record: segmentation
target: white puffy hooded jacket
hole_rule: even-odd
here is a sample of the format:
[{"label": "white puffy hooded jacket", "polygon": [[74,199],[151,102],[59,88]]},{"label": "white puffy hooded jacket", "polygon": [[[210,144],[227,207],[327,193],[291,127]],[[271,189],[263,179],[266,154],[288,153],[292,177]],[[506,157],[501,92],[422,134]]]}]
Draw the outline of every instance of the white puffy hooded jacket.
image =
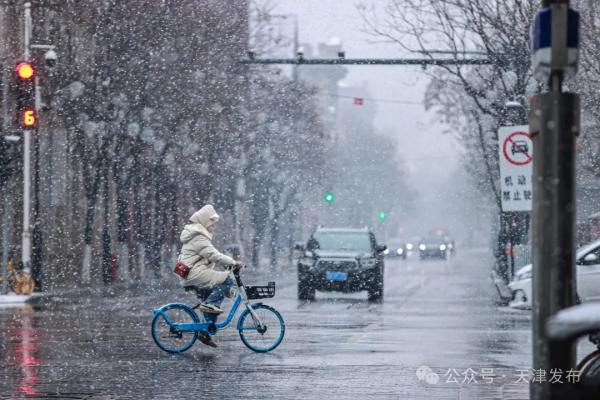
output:
[{"label": "white puffy hooded jacket", "polygon": [[206,205],[196,212],[190,217],[191,224],[185,225],[180,237],[182,243],[182,247],[179,260],[192,268],[187,278],[181,280],[182,286],[197,286],[203,288],[211,288],[224,282],[230,273],[225,271],[215,271],[214,268],[217,264],[226,265],[233,265],[235,262],[232,258],[219,252],[212,244],[212,239],[211,226],[215,225],[219,220],[219,216],[214,209],[212,205]]}]

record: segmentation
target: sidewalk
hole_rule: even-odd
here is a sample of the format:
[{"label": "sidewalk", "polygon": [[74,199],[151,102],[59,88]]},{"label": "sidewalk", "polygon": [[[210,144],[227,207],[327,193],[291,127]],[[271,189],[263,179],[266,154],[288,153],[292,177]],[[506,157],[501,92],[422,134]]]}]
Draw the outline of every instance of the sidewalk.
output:
[{"label": "sidewalk", "polygon": [[5,306],[16,306],[25,304],[31,301],[36,298],[42,295],[39,293],[35,293],[31,295],[18,295],[11,292],[5,295],[0,295],[0,307]]}]

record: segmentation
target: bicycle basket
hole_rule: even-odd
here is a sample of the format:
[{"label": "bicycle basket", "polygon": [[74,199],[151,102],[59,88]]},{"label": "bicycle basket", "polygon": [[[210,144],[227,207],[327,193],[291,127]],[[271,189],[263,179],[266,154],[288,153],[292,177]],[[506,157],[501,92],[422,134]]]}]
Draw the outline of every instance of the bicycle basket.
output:
[{"label": "bicycle basket", "polygon": [[248,299],[255,299],[270,298],[274,297],[275,293],[275,282],[269,282],[267,286],[246,286],[245,288]]}]

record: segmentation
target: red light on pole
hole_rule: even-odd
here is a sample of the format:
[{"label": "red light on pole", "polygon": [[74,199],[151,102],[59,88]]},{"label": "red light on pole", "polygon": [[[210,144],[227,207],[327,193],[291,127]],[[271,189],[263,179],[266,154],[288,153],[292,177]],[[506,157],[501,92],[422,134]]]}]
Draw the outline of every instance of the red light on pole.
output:
[{"label": "red light on pole", "polygon": [[37,116],[35,110],[32,108],[26,108],[21,111],[21,123],[23,128],[30,129],[35,128],[37,123]]},{"label": "red light on pole", "polygon": [[17,75],[20,79],[24,80],[28,80],[32,79],[35,74],[35,71],[32,65],[28,62],[22,62],[17,65],[16,70]]}]

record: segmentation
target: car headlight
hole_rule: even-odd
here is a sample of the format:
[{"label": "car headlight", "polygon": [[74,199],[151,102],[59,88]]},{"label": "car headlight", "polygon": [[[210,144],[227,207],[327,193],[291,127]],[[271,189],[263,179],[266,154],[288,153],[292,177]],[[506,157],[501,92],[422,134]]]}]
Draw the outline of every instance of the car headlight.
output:
[{"label": "car headlight", "polygon": [[398,248],[396,252],[398,255],[402,255],[404,251],[402,248]]},{"label": "car headlight", "polygon": [[389,249],[385,249],[383,252],[384,255],[388,255],[389,253]]},{"label": "car headlight", "polygon": [[408,250],[412,250],[413,248],[413,244],[411,243],[410,243],[406,244],[407,251]]},{"label": "car headlight", "polygon": [[446,245],[445,244],[442,244],[442,246],[441,244],[439,248],[442,252],[443,251],[446,249]]},{"label": "car headlight", "polygon": [[420,244],[419,247],[420,250],[424,250],[426,249],[426,245],[422,244]]}]

